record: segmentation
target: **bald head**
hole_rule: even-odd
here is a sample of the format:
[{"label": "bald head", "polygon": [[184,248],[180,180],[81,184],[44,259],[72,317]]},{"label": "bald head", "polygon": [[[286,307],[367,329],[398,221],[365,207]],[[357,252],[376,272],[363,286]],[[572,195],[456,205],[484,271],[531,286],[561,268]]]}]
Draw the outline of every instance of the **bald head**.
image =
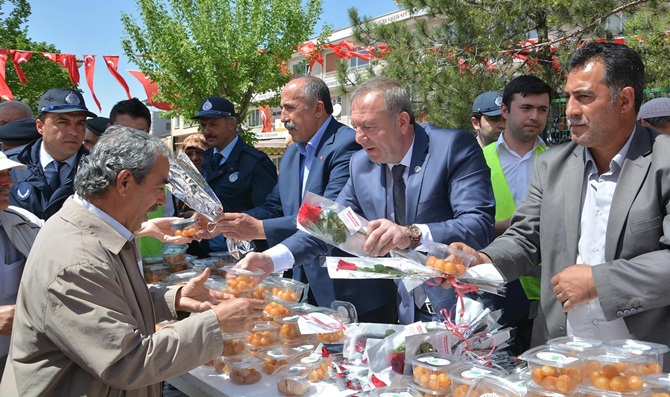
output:
[{"label": "bald head", "polygon": [[19,101],[9,101],[0,103],[0,126],[4,125],[12,121],[29,118],[34,118],[31,108],[27,105]]}]

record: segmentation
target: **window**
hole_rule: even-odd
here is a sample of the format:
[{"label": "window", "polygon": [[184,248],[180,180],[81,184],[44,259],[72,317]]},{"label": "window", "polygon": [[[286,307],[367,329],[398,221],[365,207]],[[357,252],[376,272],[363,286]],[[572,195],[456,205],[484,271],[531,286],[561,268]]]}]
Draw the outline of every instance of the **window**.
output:
[{"label": "window", "polygon": [[262,121],[259,109],[257,107],[256,109],[250,110],[247,119],[247,125],[250,127],[260,126],[262,125]]},{"label": "window", "polygon": [[[351,57],[351,58],[349,62],[349,67],[354,69],[364,67],[366,67],[369,63],[370,62],[356,57]],[[367,51],[359,50],[355,50],[354,52],[367,55],[370,53]]]},{"label": "window", "polygon": [[296,78],[299,77],[304,76],[309,74],[309,68],[307,60],[303,60],[299,62],[294,64],[293,65],[293,74]]},{"label": "window", "polygon": [[336,70],[336,65],[338,58],[336,54],[334,53],[327,53],[325,59],[325,71],[326,73],[333,72]]}]

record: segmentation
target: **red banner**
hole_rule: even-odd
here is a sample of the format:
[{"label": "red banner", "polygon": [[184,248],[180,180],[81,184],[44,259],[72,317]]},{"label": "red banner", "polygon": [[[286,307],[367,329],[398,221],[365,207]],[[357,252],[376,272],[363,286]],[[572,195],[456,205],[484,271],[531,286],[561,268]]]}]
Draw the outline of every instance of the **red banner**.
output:
[{"label": "red banner", "polygon": [[77,87],[79,85],[80,77],[76,58],[74,54],[59,54],[57,57],[57,61],[64,67],[67,69],[73,87]]},{"label": "red banner", "polygon": [[159,109],[168,111],[172,110],[172,106],[166,102],[154,102],[152,98],[158,94],[158,86],[139,70],[128,70],[143,86],[145,90],[147,96],[148,104],[155,107]]},{"label": "red banner", "polygon": [[9,87],[6,82],[6,62],[8,58],[8,50],[0,47],[0,99],[7,101],[15,100],[14,99],[13,95]]},{"label": "red banner", "polygon": [[29,82],[29,80],[24,73],[20,67],[20,64],[28,62],[31,58],[33,54],[32,52],[26,51],[10,50],[11,55],[14,67],[16,71],[19,81],[23,85],[25,85],[25,82]]},{"label": "red banner", "polygon": [[94,77],[95,55],[84,55],[84,60],[85,72],[86,80],[92,96],[100,112],[103,112],[99,101],[94,91],[93,81]]},{"label": "red banner", "polygon": [[118,66],[119,56],[103,56],[103,57],[110,72],[116,79],[124,89],[126,92],[128,99],[131,99],[131,95],[127,84],[125,80],[118,72]]}]

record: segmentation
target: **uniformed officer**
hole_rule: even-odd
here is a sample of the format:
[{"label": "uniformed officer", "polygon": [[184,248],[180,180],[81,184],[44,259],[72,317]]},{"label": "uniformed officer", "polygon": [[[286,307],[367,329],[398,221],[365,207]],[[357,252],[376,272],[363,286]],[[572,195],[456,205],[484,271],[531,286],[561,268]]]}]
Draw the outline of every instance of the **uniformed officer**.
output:
[{"label": "uniformed officer", "polygon": [[[201,130],[210,148],[204,152],[204,159],[201,172],[205,179],[221,202],[225,212],[241,212],[259,206],[265,202],[266,197],[273,189],[277,182],[277,174],[275,165],[266,154],[245,143],[236,133],[237,122],[235,109],[232,103],[225,98],[214,96],[204,100],[200,106],[198,114],[191,119],[199,120]],[[208,241],[209,247],[203,247],[211,251],[227,251],[224,236],[219,236]],[[258,248],[263,249],[267,247],[264,241],[256,241]]]},{"label": "uniformed officer", "polygon": [[34,122],[41,138],[27,145],[16,155],[11,156],[12,159],[26,165],[26,169],[15,168],[11,170],[11,176],[14,183],[10,197],[10,204],[26,209],[42,219],[47,219],[61,208],[64,201],[74,193],[73,181],[80,158],[87,152],[82,145],[86,128],[86,117],[97,117],[87,109],[81,93],[73,89],[55,88],[45,92],[38,105],[38,119]]}]

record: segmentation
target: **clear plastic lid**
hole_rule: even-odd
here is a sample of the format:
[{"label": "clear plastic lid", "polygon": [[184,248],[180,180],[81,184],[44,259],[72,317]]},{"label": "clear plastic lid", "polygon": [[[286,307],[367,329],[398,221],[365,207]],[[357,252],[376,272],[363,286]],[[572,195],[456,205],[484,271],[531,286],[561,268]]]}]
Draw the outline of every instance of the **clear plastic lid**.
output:
[{"label": "clear plastic lid", "polygon": [[583,338],[572,336],[565,336],[551,339],[547,342],[548,346],[555,348],[568,351],[580,352],[584,352],[591,349],[599,347],[603,342],[598,340],[593,339]]},{"label": "clear plastic lid", "polygon": [[659,391],[670,392],[670,374],[666,373],[659,374],[655,374],[647,375],[643,376],[642,380],[654,391]]},{"label": "clear plastic lid", "polygon": [[485,374],[474,379],[468,392],[467,397],[521,397],[525,396],[526,390],[519,387],[505,378],[495,375]]},{"label": "clear plastic lid", "polygon": [[233,356],[226,357],[222,360],[232,369],[237,370],[249,369],[250,368],[254,369],[259,368],[262,364],[262,360],[254,355],[250,354],[240,354]]},{"label": "clear plastic lid", "polygon": [[188,245],[178,245],[166,244],[160,254],[163,258],[176,256],[179,255],[184,255],[185,257],[185,254],[188,248]]},{"label": "clear plastic lid", "polygon": [[302,282],[286,278],[275,279],[274,285],[270,288],[267,289],[267,293],[281,300],[291,302],[297,302],[301,299],[303,292],[307,285]]},{"label": "clear plastic lid", "polygon": [[179,230],[183,230],[190,227],[195,225],[199,220],[198,218],[190,218],[186,219],[182,219],[175,221],[169,223],[170,227],[175,231]]},{"label": "clear plastic lid", "polygon": [[631,339],[622,339],[618,340],[608,341],[603,343],[603,347],[608,348],[621,349],[633,354],[644,355],[661,355],[669,351],[670,351],[670,348],[666,345],[656,343],[640,341]]},{"label": "clear plastic lid", "polygon": [[520,359],[536,365],[545,365],[560,368],[567,368],[580,366],[582,364],[580,359],[576,357],[564,354],[565,352],[559,349],[553,348],[547,345],[540,345],[525,352],[519,356]]},{"label": "clear plastic lid", "polygon": [[201,274],[203,270],[201,269],[190,269],[182,271],[171,274],[164,279],[163,282],[168,285],[172,285],[182,283],[186,283],[191,279]]},{"label": "clear plastic lid", "polygon": [[300,363],[289,365],[278,368],[272,375],[274,377],[279,379],[302,380],[306,380],[310,374],[313,368],[313,366]]},{"label": "clear plastic lid", "polygon": [[414,366],[420,366],[426,368],[430,370],[444,370],[462,362],[458,357],[446,354],[435,352],[428,352],[416,356],[409,361]]},{"label": "clear plastic lid", "polygon": [[[579,386],[576,390],[573,396],[578,397],[648,397],[651,395],[645,390],[623,392],[619,392],[608,390],[595,390],[591,388],[584,386]],[[656,396],[652,395],[652,397],[666,397],[664,396]]]},{"label": "clear plastic lid", "polygon": [[474,378],[480,376],[489,374],[502,376],[504,374],[500,370],[493,368],[489,368],[473,364],[460,364],[453,367],[450,371],[451,376],[454,381],[463,384],[470,384]]},{"label": "clear plastic lid", "polygon": [[147,256],[143,258],[142,259],[143,265],[146,266],[154,265],[159,264],[163,264],[163,257],[161,256]]}]

